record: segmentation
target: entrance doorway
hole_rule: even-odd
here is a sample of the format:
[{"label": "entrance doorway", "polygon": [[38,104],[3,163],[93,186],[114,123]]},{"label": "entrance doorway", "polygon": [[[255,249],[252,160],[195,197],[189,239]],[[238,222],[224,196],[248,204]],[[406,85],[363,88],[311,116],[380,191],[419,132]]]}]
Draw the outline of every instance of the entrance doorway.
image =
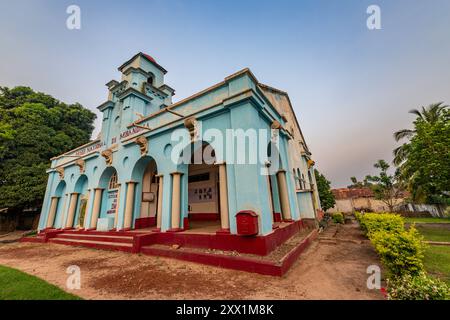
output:
[{"label": "entrance doorway", "polygon": [[213,148],[207,143],[203,142],[201,146],[197,148],[192,152],[191,161],[188,167],[188,210],[189,230],[193,230],[197,232],[214,233],[219,230],[221,226],[220,219],[220,203],[219,180],[219,169],[215,162],[215,153]]},{"label": "entrance doorway", "polygon": [[88,185],[88,179],[86,175],[81,175],[77,181],[75,185],[75,193],[71,197],[77,197],[76,202],[77,200],[75,217],[73,221],[74,225],[69,227],[74,227],[78,229],[86,227],[84,225],[87,204],[89,196],[89,190],[87,189]]},{"label": "entrance doorway", "polygon": [[136,224],[135,228],[141,228],[155,226],[157,225],[158,201],[159,201],[159,181],[156,163],[152,158],[148,163],[145,169],[142,180],[142,184],[140,210],[140,216],[136,220]]},{"label": "entrance doorway", "polygon": [[77,228],[83,228],[84,224],[86,211],[87,205],[87,201],[88,199],[86,195],[81,195],[80,200],[80,206],[78,219],[77,224]]}]

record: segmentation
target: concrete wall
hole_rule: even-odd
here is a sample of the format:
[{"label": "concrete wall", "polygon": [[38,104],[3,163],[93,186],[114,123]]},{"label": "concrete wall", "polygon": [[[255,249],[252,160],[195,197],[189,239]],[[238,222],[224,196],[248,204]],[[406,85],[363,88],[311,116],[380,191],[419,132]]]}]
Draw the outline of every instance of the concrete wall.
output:
[{"label": "concrete wall", "polygon": [[[362,210],[374,212],[385,212],[389,211],[389,208],[383,201],[372,198],[365,197],[363,198],[357,198],[336,200],[335,206],[327,211],[331,213],[336,212],[350,213],[354,211]],[[403,199],[396,199],[395,205],[400,205],[403,201]]]}]

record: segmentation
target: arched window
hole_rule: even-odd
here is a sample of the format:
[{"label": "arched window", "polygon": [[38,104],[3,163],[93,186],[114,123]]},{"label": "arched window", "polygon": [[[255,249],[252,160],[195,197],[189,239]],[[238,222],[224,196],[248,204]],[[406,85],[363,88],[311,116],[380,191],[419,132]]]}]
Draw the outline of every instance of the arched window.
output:
[{"label": "arched window", "polygon": [[301,176],[300,170],[299,168],[295,169],[297,170],[297,177],[299,181],[299,184],[300,190],[304,189],[303,186],[303,182]]},{"label": "arched window", "polygon": [[108,189],[110,190],[113,189],[117,189],[118,187],[117,177],[117,173],[115,172],[114,172],[111,177],[109,181]]},{"label": "arched window", "polygon": [[151,76],[147,78],[147,83],[153,86],[154,82],[154,80],[153,76]]},{"label": "arched window", "polygon": [[308,177],[309,185],[309,189],[312,189],[313,183],[311,173],[308,169]]},{"label": "arched window", "polygon": [[291,169],[293,170],[293,175],[295,183],[295,188],[297,189],[301,188],[299,186],[299,177],[297,176],[295,168]]}]

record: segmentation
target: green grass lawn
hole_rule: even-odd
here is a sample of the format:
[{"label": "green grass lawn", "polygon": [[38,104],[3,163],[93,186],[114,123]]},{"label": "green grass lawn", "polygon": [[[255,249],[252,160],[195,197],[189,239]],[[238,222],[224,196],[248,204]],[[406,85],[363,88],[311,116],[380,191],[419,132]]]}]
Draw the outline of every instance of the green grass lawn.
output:
[{"label": "green grass lawn", "polygon": [[416,226],[416,229],[424,236],[425,240],[429,241],[446,242],[450,242],[450,228],[428,227],[424,225],[418,225],[420,226]]},{"label": "green grass lawn", "polygon": [[438,246],[434,245],[429,247],[426,251],[424,260],[425,268],[429,273],[438,277],[445,282],[450,285],[450,246]]},{"label": "green grass lawn", "polygon": [[450,223],[450,218],[438,218],[430,217],[426,217],[424,218],[404,218],[406,223],[446,223],[444,224]]},{"label": "green grass lawn", "polygon": [[43,280],[15,269],[3,266],[0,266],[0,300],[77,300],[81,298],[64,291],[57,287]]}]

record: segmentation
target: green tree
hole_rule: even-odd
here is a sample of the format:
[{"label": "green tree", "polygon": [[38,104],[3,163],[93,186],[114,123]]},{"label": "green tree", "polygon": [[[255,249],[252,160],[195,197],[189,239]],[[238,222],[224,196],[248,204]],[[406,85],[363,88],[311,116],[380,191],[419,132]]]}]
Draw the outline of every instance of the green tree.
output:
[{"label": "green tree", "polygon": [[384,160],[378,160],[374,165],[374,167],[380,170],[379,174],[374,176],[367,175],[366,180],[371,183],[370,187],[374,193],[375,198],[381,201],[386,204],[391,212],[393,211],[396,204],[396,200],[400,195],[402,190],[402,186],[398,178],[399,174],[398,169],[394,175],[390,175],[388,172],[390,165]]},{"label": "green tree", "polygon": [[[398,131],[394,133],[394,137],[397,142],[404,139],[408,139],[410,141],[417,134],[417,130],[416,125],[420,123],[426,123],[432,125],[439,121],[445,114],[448,110],[448,106],[443,104],[443,102],[439,102],[430,105],[426,107],[421,107],[421,110],[415,109],[410,110],[409,113],[416,115],[416,119],[413,123],[415,127],[414,129],[403,129]],[[394,161],[393,161],[396,166],[400,166],[407,159],[409,154],[410,144],[407,142],[398,147],[393,151],[394,155]],[[447,113],[448,118],[448,112]]]},{"label": "green tree", "polygon": [[350,179],[352,183],[351,185],[347,186],[347,188],[366,188],[371,186],[371,185],[368,181],[368,177],[366,176],[363,181],[358,181],[358,179],[357,178],[353,176],[354,177],[350,177]]},{"label": "green tree", "polygon": [[34,91],[27,87],[18,87],[12,88],[0,87],[0,208],[7,207],[14,210],[20,210],[26,207],[40,207],[45,193],[47,177],[46,170],[50,165],[49,159],[88,142],[94,128],[93,123],[96,117],[94,113],[77,103],[68,105],[46,94]]},{"label": "green tree", "polygon": [[450,197],[450,114],[449,107],[440,103],[430,105],[426,108],[422,107],[422,111],[414,110],[410,111],[417,116],[413,123],[415,129],[409,130],[407,129],[396,132],[394,136],[397,141],[405,138],[409,141],[394,150],[394,164],[397,165],[400,171],[400,178],[407,186],[412,195],[412,199],[417,202],[428,203],[450,203]]},{"label": "green tree", "polygon": [[335,206],[335,198],[332,192],[331,191],[331,182],[322,174],[316,169],[315,168],[314,172],[316,180],[319,196],[322,209],[325,211]]}]

